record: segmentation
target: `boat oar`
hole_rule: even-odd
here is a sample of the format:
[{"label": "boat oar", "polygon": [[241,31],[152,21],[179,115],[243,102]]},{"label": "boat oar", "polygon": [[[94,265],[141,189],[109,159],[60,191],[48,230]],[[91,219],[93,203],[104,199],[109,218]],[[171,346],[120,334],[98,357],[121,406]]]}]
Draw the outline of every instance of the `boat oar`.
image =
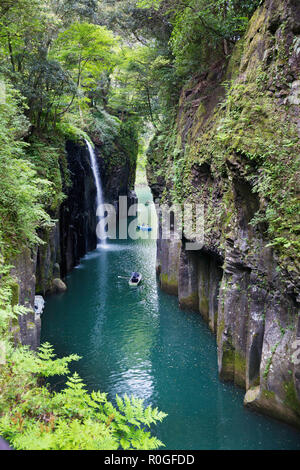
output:
[{"label": "boat oar", "polygon": [[118,276],[118,278],[123,279],[128,279],[128,277],[120,276]]}]

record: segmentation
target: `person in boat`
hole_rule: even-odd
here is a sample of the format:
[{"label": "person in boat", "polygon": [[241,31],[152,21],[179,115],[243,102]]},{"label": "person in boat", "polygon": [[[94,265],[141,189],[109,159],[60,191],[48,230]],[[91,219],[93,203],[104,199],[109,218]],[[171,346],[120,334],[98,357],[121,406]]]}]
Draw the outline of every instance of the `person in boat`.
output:
[{"label": "person in boat", "polygon": [[133,272],[131,277],[131,281],[134,282],[136,282],[137,283],[139,279],[140,276],[138,272]]}]

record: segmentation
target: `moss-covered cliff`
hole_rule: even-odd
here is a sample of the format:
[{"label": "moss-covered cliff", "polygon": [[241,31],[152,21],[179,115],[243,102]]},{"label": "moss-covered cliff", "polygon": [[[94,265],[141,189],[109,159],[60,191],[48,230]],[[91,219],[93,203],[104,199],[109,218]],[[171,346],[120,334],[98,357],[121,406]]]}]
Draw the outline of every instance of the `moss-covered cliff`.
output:
[{"label": "moss-covered cliff", "polygon": [[[96,232],[96,188],[91,166],[89,152],[84,142],[67,141],[66,146],[66,153],[67,169],[61,174],[64,199],[53,216],[58,219],[54,227],[46,231],[41,235],[45,243],[38,248],[37,261],[37,292],[44,293],[53,290],[53,280],[65,276],[79,261],[86,252],[95,248],[97,243]],[[114,136],[112,131],[112,140],[102,142],[97,134],[93,136],[96,154],[104,190],[105,201],[117,204],[119,195],[125,195],[129,198],[133,198],[136,164],[138,149],[137,136],[135,132],[135,127],[126,122],[120,124]]]},{"label": "moss-covered cliff", "polygon": [[247,405],[300,426],[300,369],[294,360],[294,342],[300,335],[299,308],[300,295],[299,272],[299,215],[300,57],[300,5],[295,1],[267,0],[258,9],[251,20],[247,33],[237,44],[230,58],[211,63],[206,72],[194,77],[182,91],[177,116],[171,127],[169,121],[152,141],[148,154],[148,177],[154,196],[171,203],[185,201],[203,205],[205,216],[205,237],[203,250],[191,253],[185,249],[185,241],[158,241],[158,268],[163,288],[178,295],[181,306],[199,310],[217,336],[220,378],[233,381],[247,390],[245,401]]}]

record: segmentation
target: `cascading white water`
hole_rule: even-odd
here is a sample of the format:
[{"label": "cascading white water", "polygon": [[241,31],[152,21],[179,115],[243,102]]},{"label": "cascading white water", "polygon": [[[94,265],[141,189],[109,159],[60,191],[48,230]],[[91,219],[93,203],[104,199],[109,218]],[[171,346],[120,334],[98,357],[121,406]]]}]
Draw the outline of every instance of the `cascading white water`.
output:
[{"label": "cascading white water", "polygon": [[[96,188],[96,204],[97,208],[104,203],[103,196],[103,191],[102,186],[101,179],[95,153],[93,148],[89,141],[85,140],[89,151],[91,166],[93,172]],[[100,234],[100,239],[98,238],[100,244],[106,244],[106,240],[104,231],[103,229],[103,233]]]}]

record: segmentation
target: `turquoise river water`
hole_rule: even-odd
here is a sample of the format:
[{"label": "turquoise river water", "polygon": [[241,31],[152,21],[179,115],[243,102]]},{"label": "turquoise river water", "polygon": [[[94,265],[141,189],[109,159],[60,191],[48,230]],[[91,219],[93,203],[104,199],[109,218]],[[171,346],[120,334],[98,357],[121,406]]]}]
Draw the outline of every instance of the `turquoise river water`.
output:
[{"label": "turquoise river water", "polygon": [[[101,389],[113,400],[115,395],[132,394],[145,400],[145,405],[151,404],[168,413],[168,417],[155,428],[154,434],[158,436],[169,450],[234,449],[300,449],[300,433],[285,425],[247,410],[243,406],[243,391],[231,385],[220,382],[218,378],[216,340],[199,314],[178,309],[178,299],[161,291],[157,282],[155,270],[156,245],[154,240],[116,240],[87,254],[67,278],[68,291],[64,295],[48,296],[42,322],[42,341],[47,341],[54,345],[58,355],[79,354],[83,358],[70,367],[78,372],[90,390]],[[129,288],[126,278],[134,270],[143,272],[144,281],[139,288]],[[142,189],[138,195],[141,203],[150,198],[149,190]],[[55,386],[61,387],[60,378]]]}]

